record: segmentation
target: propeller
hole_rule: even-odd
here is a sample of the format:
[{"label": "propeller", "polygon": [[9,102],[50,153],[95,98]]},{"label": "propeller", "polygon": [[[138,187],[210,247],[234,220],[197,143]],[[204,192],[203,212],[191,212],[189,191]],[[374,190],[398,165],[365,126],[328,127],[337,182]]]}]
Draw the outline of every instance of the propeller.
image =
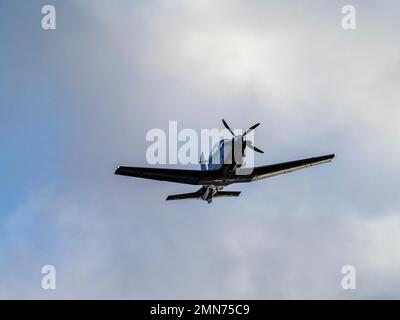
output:
[{"label": "propeller", "polygon": [[264,153],[262,150],[252,145],[251,141],[246,141],[246,146],[253,150],[254,151],[258,152],[259,153]]},{"label": "propeller", "polygon": [[[248,147],[254,151],[260,153],[264,153],[262,150],[252,145],[251,141],[247,141],[245,140],[245,136],[250,132],[256,128],[261,124],[259,123],[257,123],[249,128],[241,135],[242,143],[242,151],[244,155],[244,151],[245,147]],[[223,124],[226,129],[231,133],[233,137],[237,137],[231,129],[227,123],[223,118],[222,120]]]},{"label": "propeller", "polygon": [[243,135],[244,136],[256,128],[261,124],[259,123],[256,124],[251,127],[247,129]]},{"label": "propeller", "polygon": [[232,135],[235,136],[234,132],[233,132],[224,119],[222,119],[223,124],[227,130],[229,130]]}]

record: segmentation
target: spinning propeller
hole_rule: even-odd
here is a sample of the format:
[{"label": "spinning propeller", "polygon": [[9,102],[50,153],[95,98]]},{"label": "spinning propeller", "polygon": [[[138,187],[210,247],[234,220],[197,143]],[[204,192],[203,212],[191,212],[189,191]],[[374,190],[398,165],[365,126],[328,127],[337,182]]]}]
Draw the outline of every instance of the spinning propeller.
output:
[{"label": "spinning propeller", "polygon": [[256,152],[260,153],[264,153],[262,150],[252,145],[251,141],[246,141],[245,136],[250,132],[260,125],[260,123],[258,123],[254,125],[249,128],[240,136],[236,136],[223,118],[222,120],[223,124],[227,130],[231,133],[234,138],[239,137],[241,137],[242,141],[242,152],[244,155],[244,151],[247,146],[249,148]]}]

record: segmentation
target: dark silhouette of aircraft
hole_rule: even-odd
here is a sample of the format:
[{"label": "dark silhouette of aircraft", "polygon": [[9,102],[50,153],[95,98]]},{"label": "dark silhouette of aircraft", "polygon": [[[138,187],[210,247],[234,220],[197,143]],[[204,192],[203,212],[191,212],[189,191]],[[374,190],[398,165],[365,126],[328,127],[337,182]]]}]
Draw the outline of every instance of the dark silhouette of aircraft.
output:
[{"label": "dark silhouette of aircraft", "polygon": [[241,135],[236,136],[226,122],[222,120],[225,127],[233,135],[232,139],[222,139],[213,149],[209,156],[208,167],[202,157],[200,160],[201,170],[189,170],[177,169],[155,168],[133,167],[120,166],[115,170],[115,174],[119,175],[194,185],[201,185],[202,187],[195,192],[182,194],[170,195],[165,200],[201,199],[211,203],[213,198],[230,197],[238,197],[241,191],[222,191],[223,188],[234,183],[243,183],[255,181],[286,173],[316,165],[329,162],[336,156],[332,154],[286,162],[250,168],[246,168],[242,167],[244,157],[246,156],[245,150],[248,148],[259,153],[265,153],[256,147],[248,140],[246,140],[246,135],[260,125],[259,122],[248,129]]}]

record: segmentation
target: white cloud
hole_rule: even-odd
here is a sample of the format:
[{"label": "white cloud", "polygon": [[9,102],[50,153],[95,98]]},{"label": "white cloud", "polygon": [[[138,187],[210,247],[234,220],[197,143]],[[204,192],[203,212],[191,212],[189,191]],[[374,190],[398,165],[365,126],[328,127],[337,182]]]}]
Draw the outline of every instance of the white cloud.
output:
[{"label": "white cloud", "polygon": [[[394,33],[383,22],[378,34],[375,28],[381,18],[370,14],[366,6],[361,8],[368,16],[353,34],[340,29],[340,12],[335,6],[313,7],[308,2],[294,10],[285,3],[209,2],[161,2],[155,4],[99,6],[93,2],[75,3],[80,12],[71,30],[58,24],[58,37],[43,44],[56,50],[46,63],[51,66],[63,65],[60,93],[68,110],[64,164],[65,177],[47,192],[32,191],[31,198],[3,222],[2,228],[7,231],[8,251],[4,254],[1,297],[233,298],[313,298],[398,297],[395,284],[399,283],[399,255],[396,251],[398,218],[397,165],[399,158],[399,130],[396,124],[400,94],[396,91],[399,46]],[[145,131],[158,126],[168,126],[168,120],[177,119],[182,126],[213,127],[222,116],[238,127],[261,120],[257,145],[269,152],[260,162],[278,161],[311,153],[336,152],[339,157],[329,166],[240,187],[243,193],[239,199],[215,202],[210,207],[200,202],[164,203],[164,195],[191,187],[115,177],[111,173],[116,164],[145,164]],[[40,287],[40,267],[53,261],[58,271],[59,282],[55,293],[43,292]],[[354,264],[359,275],[356,292],[345,292],[340,288],[341,266]]]}]

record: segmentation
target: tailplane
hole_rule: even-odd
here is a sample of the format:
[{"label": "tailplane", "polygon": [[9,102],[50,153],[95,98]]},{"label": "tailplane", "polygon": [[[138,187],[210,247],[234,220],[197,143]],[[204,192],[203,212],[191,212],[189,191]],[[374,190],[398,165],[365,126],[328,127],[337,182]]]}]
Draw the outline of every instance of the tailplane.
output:
[{"label": "tailplane", "polygon": [[193,199],[201,199],[201,195],[198,192],[195,192],[191,193],[179,194],[173,195],[169,195],[166,199],[167,201],[172,200],[176,200]]},{"label": "tailplane", "polygon": [[239,196],[241,192],[239,191],[219,191],[212,195],[205,197],[204,196],[206,189],[203,187],[196,192],[180,194],[170,195],[166,198],[167,201],[172,200],[177,200],[194,199],[205,200],[209,203],[211,203],[213,198],[231,197],[235,197]]},{"label": "tailplane", "polygon": [[217,192],[214,196],[213,194],[213,198],[224,197],[235,197],[239,196],[241,192],[239,191],[221,191]]}]

